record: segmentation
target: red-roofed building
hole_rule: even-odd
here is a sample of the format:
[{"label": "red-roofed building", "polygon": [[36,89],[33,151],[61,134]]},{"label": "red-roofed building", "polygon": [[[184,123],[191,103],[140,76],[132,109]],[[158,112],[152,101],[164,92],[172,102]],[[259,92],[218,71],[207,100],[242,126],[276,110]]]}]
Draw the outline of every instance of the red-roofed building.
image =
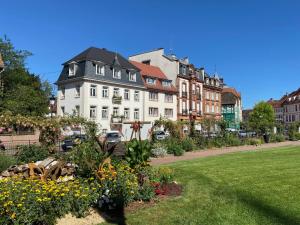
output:
[{"label": "red-roofed building", "polygon": [[159,67],[154,66],[134,61],[129,61],[139,69],[142,76],[143,81],[146,88],[144,101],[145,103],[144,109],[145,121],[149,121],[153,122],[161,117],[167,118],[175,121],[177,118],[177,89],[173,85],[171,80],[169,80]]}]

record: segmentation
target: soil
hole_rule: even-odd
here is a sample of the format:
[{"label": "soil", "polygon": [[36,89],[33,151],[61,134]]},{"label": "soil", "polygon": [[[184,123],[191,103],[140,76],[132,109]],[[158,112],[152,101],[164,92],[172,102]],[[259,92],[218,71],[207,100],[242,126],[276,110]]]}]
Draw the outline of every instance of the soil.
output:
[{"label": "soil", "polygon": [[81,218],[77,218],[70,213],[65,216],[57,221],[56,225],[97,225],[105,221],[98,211],[94,209],[90,209],[89,215],[87,217]]}]

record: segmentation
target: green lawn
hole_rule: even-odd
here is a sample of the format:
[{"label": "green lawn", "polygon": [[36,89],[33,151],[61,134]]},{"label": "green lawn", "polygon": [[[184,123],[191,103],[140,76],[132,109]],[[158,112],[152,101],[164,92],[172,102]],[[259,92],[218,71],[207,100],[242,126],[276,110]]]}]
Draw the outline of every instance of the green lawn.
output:
[{"label": "green lawn", "polygon": [[126,215],[128,225],[140,224],[145,225],[175,225],[179,224],[186,225],[213,225],[217,224],[224,225],[263,225],[276,224],[293,225],[300,224],[300,147],[285,147],[267,151],[247,152],[230,154],[175,163],[168,165],[175,169],[176,175],[176,180],[184,185],[184,191],[183,196],[163,201],[152,207],[141,209],[135,212]]}]

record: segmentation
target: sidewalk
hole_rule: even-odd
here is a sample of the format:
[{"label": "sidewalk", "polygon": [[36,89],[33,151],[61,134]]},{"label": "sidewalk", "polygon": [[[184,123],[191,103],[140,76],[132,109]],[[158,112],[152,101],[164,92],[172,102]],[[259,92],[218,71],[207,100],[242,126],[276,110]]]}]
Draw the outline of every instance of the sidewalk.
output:
[{"label": "sidewalk", "polygon": [[229,153],[239,152],[264,149],[268,149],[277,147],[290,146],[299,146],[299,151],[300,149],[300,141],[284,141],[286,142],[264,144],[257,146],[248,145],[244,146],[229,147],[219,148],[215,148],[207,150],[199,150],[191,152],[185,152],[184,155],[180,156],[167,155],[166,157],[160,158],[151,158],[151,160],[150,164],[153,165],[157,165],[166,164],[179,161],[185,160],[189,160],[193,159],[206,157],[210,156],[221,155]]}]

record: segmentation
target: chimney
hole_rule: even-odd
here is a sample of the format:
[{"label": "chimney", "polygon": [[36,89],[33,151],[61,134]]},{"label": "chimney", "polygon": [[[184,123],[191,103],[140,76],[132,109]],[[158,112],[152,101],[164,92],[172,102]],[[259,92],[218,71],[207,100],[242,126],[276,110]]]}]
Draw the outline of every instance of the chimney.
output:
[{"label": "chimney", "polygon": [[201,68],[200,69],[200,77],[203,81],[204,80],[205,72],[203,67]]}]

